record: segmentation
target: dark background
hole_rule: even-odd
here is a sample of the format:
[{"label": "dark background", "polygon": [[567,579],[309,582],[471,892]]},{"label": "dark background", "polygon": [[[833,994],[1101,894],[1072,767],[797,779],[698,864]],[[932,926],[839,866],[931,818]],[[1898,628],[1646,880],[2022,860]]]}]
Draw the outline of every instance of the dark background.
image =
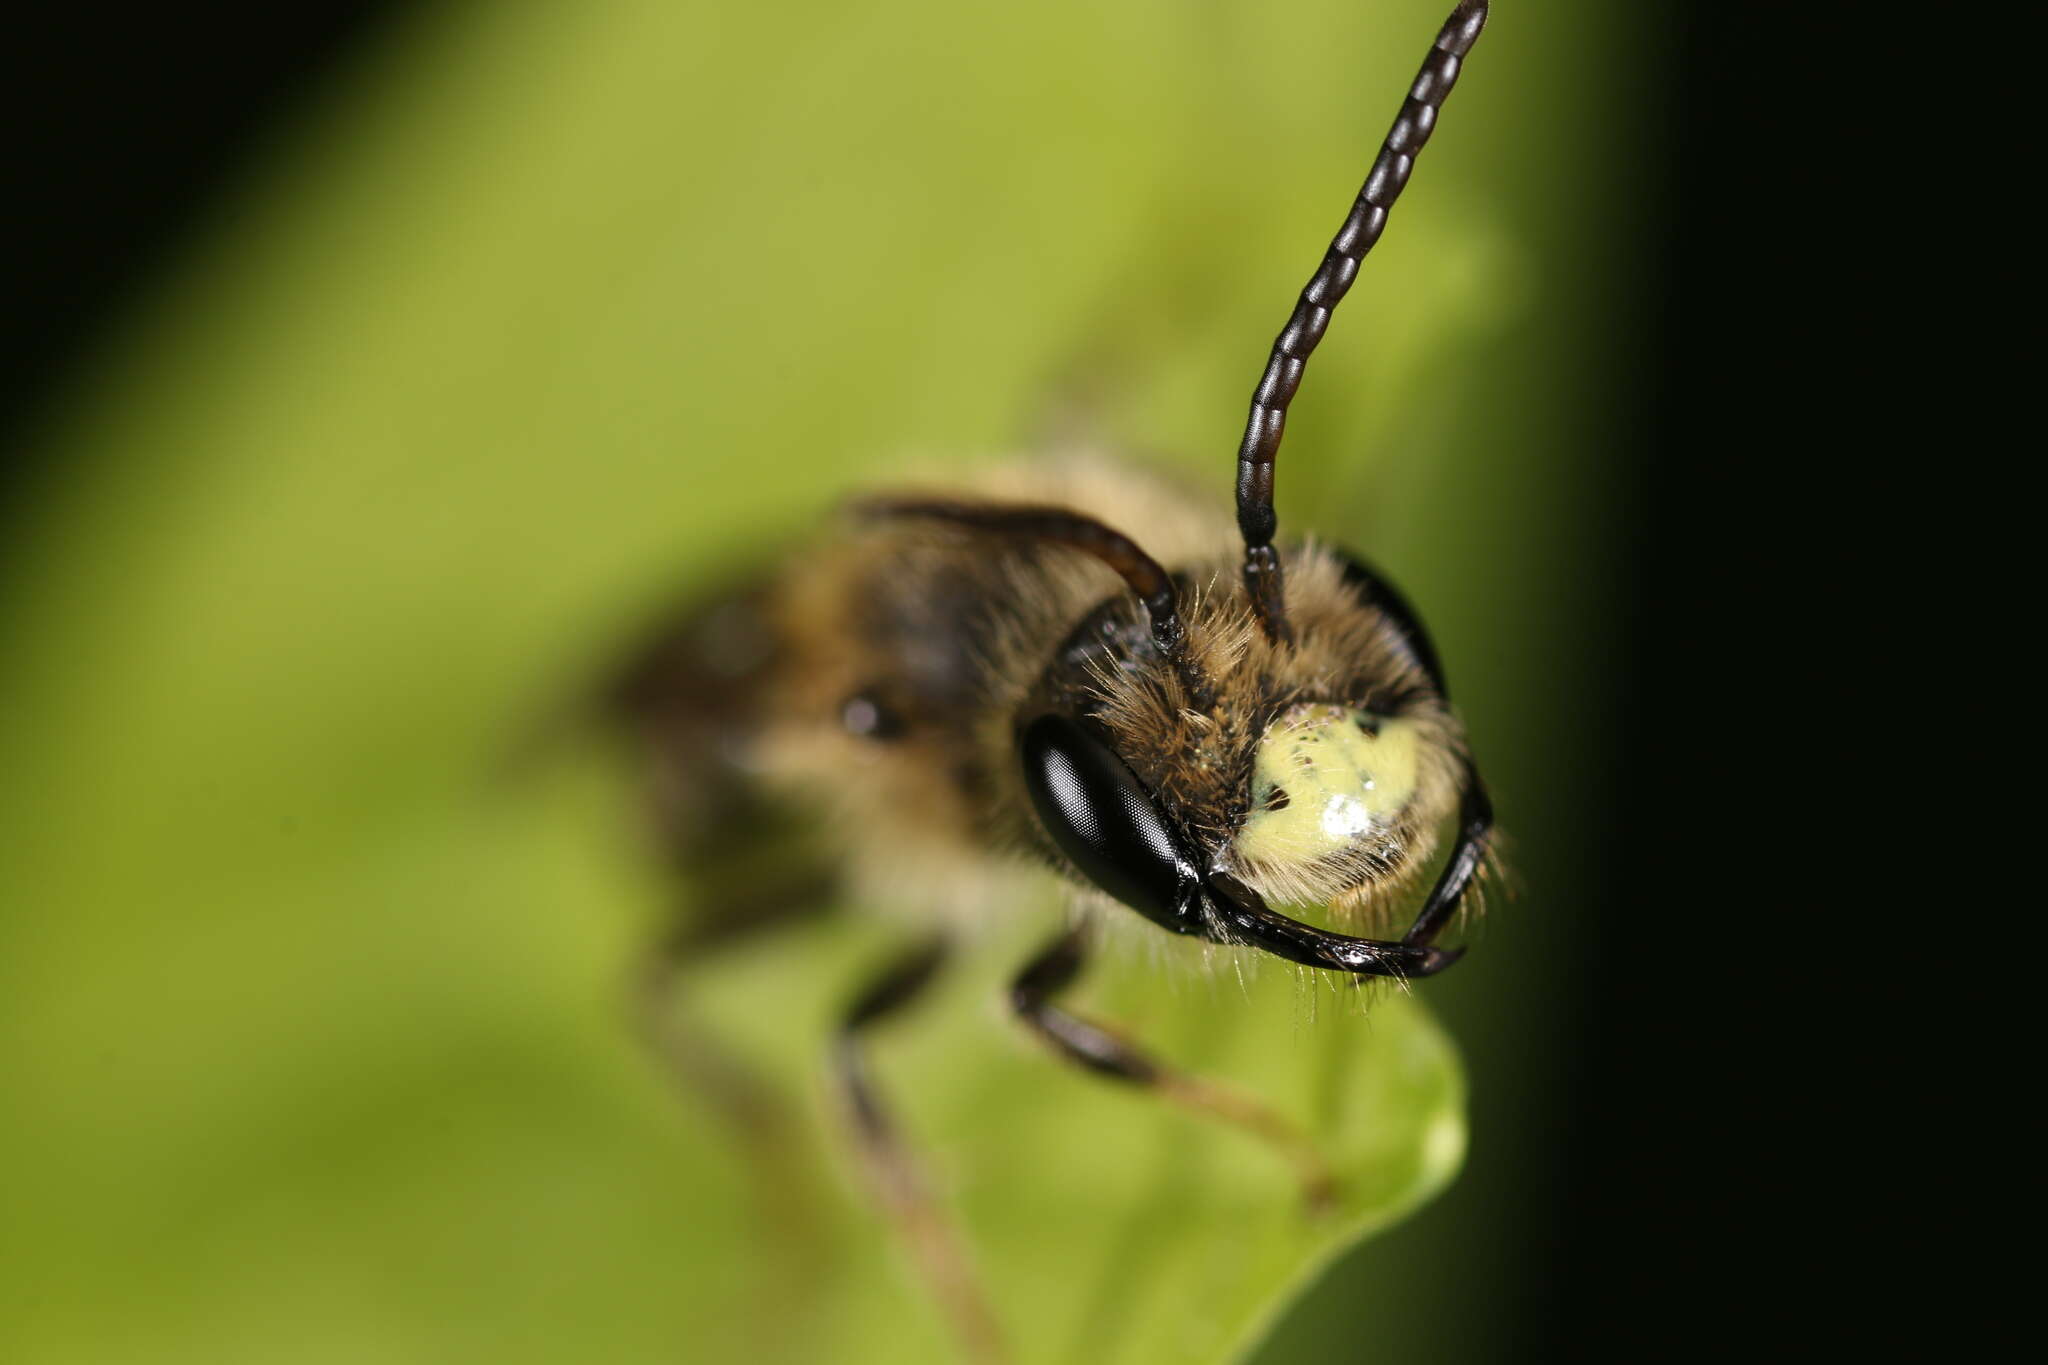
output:
[{"label": "dark background", "polygon": [[[1527,1227],[1549,1231],[1492,1256],[1521,1268],[1514,1281],[1470,1285],[1525,1353],[1633,1343],[1674,1330],[1735,1346],[1783,1331],[1812,1291],[1807,1258],[1846,1253],[1856,1227],[1830,1213],[1869,1157],[1827,1118],[1861,1033],[1854,1019],[1820,1004],[1830,980],[1861,985],[1836,949],[1847,892],[1827,851],[1837,801],[1811,787],[1789,792],[1786,760],[1802,782],[1824,771],[1835,698],[1822,680],[1848,613],[1833,546],[1858,523],[1859,486],[1829,472],[1879,434],[1839,395],[1869,381],[1843,342],[1875,307],[1851,268],[1859,239],[1834,229],[1848,158],[1826,155],[1850,100],[1843,68],[1808,56],[1839,42],[1821,15],[1801,34],[1772,6],[1668,4],[1669,25],[1644,77],[1640,130],[1669,171],[1645,219],[1642,344],[1631,380],[1612,396],[1624,551],[1612,565],[1625,615],[1611,691],[1612,751],[1597,756],[1616,792],[1589,937],[1568,948],[1584,965],[1571,1093],[1560,1107],[1562,1168]],[[209,208],[308,90],[391,21],[390,4],[302,4],[231,31],[139,6],[44,16],[41,33],[13,47],[6,86],[15,130],[1,421],[13,457],[102,333],[205,226]]]}]

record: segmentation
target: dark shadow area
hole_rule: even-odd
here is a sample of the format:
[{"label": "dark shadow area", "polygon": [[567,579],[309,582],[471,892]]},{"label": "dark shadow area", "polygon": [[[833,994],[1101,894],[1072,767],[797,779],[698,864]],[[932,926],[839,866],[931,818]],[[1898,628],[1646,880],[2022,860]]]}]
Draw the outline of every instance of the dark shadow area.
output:
[{"label": "dark shadow area", "polygon": [[278,127],[302,113],[324,77],[382,33],[399,8],[392,0],[316,0],[282,8],[234,12],[140,5],[41,7],[9,44],[0,71],[0,107],[13,134],[6,221],[7,290],[0,325],[0,451],[9,463],[21,457],[22,434],[42,421],[54,393],[110,326],[203,231],[208,214]]},{"label": "dark shadow area", "polygon": [[1802,1334],[1861,1335],[1875,1319],[1821,1323],[1828,1283],[1872,1267],[1887,1242],[1873,1240],[1876,1153],[1897,1142],[1889,1118],[1855,1106],[1853,1079],[1895,1047],[1898,957],[1881,964],[1897,892],[1871,885],[1893,854],[1865,821],[1886,798],[1839,758],[1869,748],[1872,705],[1840,671],[1867,668],[1852,636],[1894,589],[1867,575],[1854,543],[1887,521],[1872,511],[1904,432],[1890,429],[1893,397],[1867,363],[1875,336],[1911,323],[1880,319],[1868,257],[1908,247],[1892,235],[1880,180],[1854,181],[1882,144],[1851,26],[1823,6],[1673,5],[1668,90],[1654,139],[1670,169],[1644,302],[1648,327],[1621,465],[1634,509],[1620,525],[1621,667],[1613,695],[1614,785],[1591,933],[1573,948],[1582,971],[1565,1096],[1560,1191],[1548,1244],[1529,1247],[1530,1336],[1558,1359],[1657,1352],[1681,1340],[1691,1353],[1746,1352]]}]

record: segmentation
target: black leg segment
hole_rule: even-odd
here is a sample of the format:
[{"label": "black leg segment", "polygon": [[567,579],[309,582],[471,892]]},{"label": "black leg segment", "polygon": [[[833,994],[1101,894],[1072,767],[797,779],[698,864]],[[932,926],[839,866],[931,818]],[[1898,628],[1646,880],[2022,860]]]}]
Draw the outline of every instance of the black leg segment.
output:
[{"label": "black leg segment", "polygon": [[1013,978],[1009,1002],[1023,1024],[1050,1046],[1055,1055],[1093,1073],[1142,1088],[1205,1117],[1221,1120],[1267,1143],[1295,1169],[1311,1209],[1322,1209],[1333,1202],[1335,1178],[1315,1145],[1287,1119],[1257,1101],[1223,1085],[1183,1073],[1158,1062],[1118,1034],[1053,1005],[1050,1001],[1075,981],[1086,962],[1086,931],[1076,927],[1061,934]]},{"label": "black leg segment", "polygon": [[730,1124],[754,1152],[783,1139],[794,1122],[793,1110],[767,1082],[690,1014],[687,981],[692,972],[727,948],[822,913],[822,903],[814,898],[795,897],[749,904],[743,913],[677,920],[645,945],[632,966],[626,1003],[634,1031],[686,1100],[704,1102]]},{"label": "black leg segment", "polygon": [[1156,645],[1176,671],[1194,703],[1204,709],[1213,703],[1213,690],[1195,665],[1179,612],[1177,590],[1167,571],[1131,538],[1097,520],[1067,508],[1032,504],[972,503],[915,497],[874,498],[855,505],[856,512],[867,517],[928,519],[990,534],[1042,540],[1090,554],[1118,574],[1145,606]]},{"label": "black leg segment", "polygon": [[1010,1006],[1024,1024],[1068,1060],[1098,1074],[1142,1085],[1155,1084],[1160,1078],[1160,1068],[1121,1039],[1088,1022],[1051,1006],[1049,1001],[1075,981],[1085,963],[1083,935],[1074,929],[1059,937],[1028,964],[1012,982]]},{"label": "black leg segment", "polygon": [[884,1208],[953,1329],[964,1359],[976,1365],[1001,1365],[1009,1359],[993,1312],[971,1268],[964,1246],[924,1179],[914,1152],[903,1139],[873,1079],[862,1045],[867,1031],[911,1006],[935,979],[948,954],[944,939],[935,935],[893,960],[855,997],[842,1016],[834,1044],[833,1073],[854,1130],[857,1145]]},{"label": "black leg segment", "polygon": [[948,953],[943,939],[935,937],[917,945],[893,961],[858,994],[842,1016],[834,1044],[834,1074],[865,1144],[894,1143],[894,1128],[871,1077],[861,1046],[861,1035],[871,1027],[912,1004],[937,974]]}]

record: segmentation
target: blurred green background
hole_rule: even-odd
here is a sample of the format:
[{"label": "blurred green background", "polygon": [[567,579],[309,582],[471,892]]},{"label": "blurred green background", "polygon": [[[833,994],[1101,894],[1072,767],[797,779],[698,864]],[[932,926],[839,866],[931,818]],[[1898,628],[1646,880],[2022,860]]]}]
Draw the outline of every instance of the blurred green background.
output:
[{"label": "blurred green background", "polygon": [[[127,316],[55,410],[10,513],[0,686],[0,1032],[7,1103],[0,1356],[30,1361],[674,1358],[677,1267],[716,1266],[721,1211],[701,1209],[710,1142],[677,1122],[621,1027],[612,988],[665,891],[632,839],[626,796],[588,753],[531,784],[493,783],[501,757],[656,603],[796,536],[839,494],[911,463],[983,459],[1014,448],[1053,387],[1085,368],[1107,429],[1226,493],[1249,386],[1446,9],[1444,0],[1288,4],[1060,3],[1007,11],[879,2],[753,10],[606,0],[585,5],[443,4],[413,9],[304,104],[190,253]],[[1567,954],[1601,799],[1588,753],[1605,657],[1613,319],[1627,304],[1641,167],[1613,70],[1647,41],[1639,6],[1502,4],[1412,185],[1303,387],[1280,473],[1282,523],[1364,548],[1403,583],[1431,621],[1508,829],[1521,896],[1493,914],[1470,961],[1423,992],[1467,1059],[1472,1145],[1458,1183],[1416,1218],[1345,1257],[1269,1341],[1262,1362],[1503,1358],[1511,1349],[1556,1162],[1552,1091],[1576,976]],[[752,1000],[792,1040],[824,1016],[768,972]]]}]

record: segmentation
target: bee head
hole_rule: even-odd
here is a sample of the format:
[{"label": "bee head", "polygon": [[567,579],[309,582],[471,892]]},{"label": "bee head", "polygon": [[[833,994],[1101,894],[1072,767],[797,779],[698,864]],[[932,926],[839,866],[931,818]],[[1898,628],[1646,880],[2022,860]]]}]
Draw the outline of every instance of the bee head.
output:
[{"label": "bee head", "polygon": [[[1277,919],[1267,903],[1355,919],[1389,907],[1429,861],[1444,823],[1457,809],[1463,758],[1430,656],[1404,613],[1375,598],[1376,577],[1313,545],[1289,556],[1288,607],[1294,630],[1284,643],[1265,637],[1234,595],[1185,595],[1184,659],[1177,665],[1139,629],[1118,627],[1129,606],[1107,605],[1053,665],[1034,715],[1018,730],[1018,755],[1037,824],[1065,862],[1087,884],[1174,931],[1218,938],[1217,924],[1251,908]],[[1199,691],[1184,684],[1190,671],[1200,678]]]}]

